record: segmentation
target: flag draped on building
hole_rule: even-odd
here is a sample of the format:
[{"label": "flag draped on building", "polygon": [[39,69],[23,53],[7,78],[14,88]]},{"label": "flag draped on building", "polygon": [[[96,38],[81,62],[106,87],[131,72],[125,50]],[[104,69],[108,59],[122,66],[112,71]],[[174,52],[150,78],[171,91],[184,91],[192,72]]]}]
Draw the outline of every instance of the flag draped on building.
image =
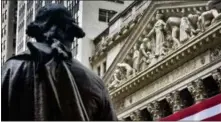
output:
[{"label": "flag draped on building", "polygon": [[161,121],[175,121],[182,120],[180,121],[186,120],[190,120],[207,121],[221,121],[221,94],[220,94],[211,98],[203,100],[202,102],[196,104],[182,110],[167,117],[161,119]]}]

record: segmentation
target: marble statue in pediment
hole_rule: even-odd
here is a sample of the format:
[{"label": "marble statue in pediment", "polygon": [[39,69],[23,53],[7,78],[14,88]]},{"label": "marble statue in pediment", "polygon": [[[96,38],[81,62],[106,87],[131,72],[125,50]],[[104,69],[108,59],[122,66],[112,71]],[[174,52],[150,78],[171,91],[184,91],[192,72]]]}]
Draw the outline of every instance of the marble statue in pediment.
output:
[{"label": "marble statue in pediment", "polygon": [[103,52],[106,48],[108,43],[106,39],[103,37],[102,36],[101,44],[101,48]]},{"label": "marble statue in pediment", "polygon": [[200,19],[202,26],[202,31],[205,31],[206,27],[210,26],[212,23],[215,23],[221,20],[221,13],[218,12],[217,8],[213,5],[211,4],[213,4],[212,1],[209,1],[207,5],[209,9],[209,10],[202,13],[200,17]]},{"label": "marble statue in pediment", "polygon": [[117,67],[115,71],[114,72],[111,82],[108,86],[108,89],[111,90],[115,88],[120,84],[122,72],[121,72],[120,68]]},{"label": "marble statue in pediment", "polygon": [[138,44],[135,44],[133,48],[133,67],[135,71],[133,72],[138,72],[139,71],[140,57],[140,52],[138,46]]},{"label": "marble statue in pediment", "polygon": [[180,42],[183,43],[190,39],[191,37],[191,24],[187,16],[187,14],[183,9],[182,12],[182,16],[180,26]]},{"label": "marble statue in pediment", "polygon": [[196,35],[200,32],[202,31],[202,26],[200,24],[200,12],[197,10],[195,10],[196,14],[189,14],[188,17],[189,23],[190,21],[191,31],[192,35]]},{"label": "marble statue in pediment", "polygon": [[131,74],[132,76],[133,71],[134,71],[132,67],[125,61],[121,63],[116,64],[118,65],[116,66],[120,68],[123,70],[123,74],[125,77],[123,78],[128,78]]},{"label": "marble statue in pediment", "polygon": [[140,46],[140,55],[141,53],[140,57],[141,55],[140,65],[140,69],[143,70],[147,68],[152,61],[153,58],[155,58],[155,56],[152,51],[151,44],[151,42],[149,38],[144,38],[144,39],[141,45]]},{"label": "marble statue in pediment", "polygon": [[171,32],[171,36],[170,36],[175,45],[174,47],[179,47],[180,46],[179,35],[180,28],[181,18],[177,17],[169,17],[166,22],[166,28],[165,26],[166,30],[170,30]]},{"label": "marble statue in pediment", "polygon": [[165,55],[164,48],[163,50],[163,46],[165,39],[165,35],[164,33],[166,24],[163,20],[163,15],[159,13],[157,13],[156,16],[156,20],[157,20],[153,27],[153,29],[148,33],[147,37],[149,38],[149,37],[154,35],[155,37],[155,56],[158,57],[164,55]]}]

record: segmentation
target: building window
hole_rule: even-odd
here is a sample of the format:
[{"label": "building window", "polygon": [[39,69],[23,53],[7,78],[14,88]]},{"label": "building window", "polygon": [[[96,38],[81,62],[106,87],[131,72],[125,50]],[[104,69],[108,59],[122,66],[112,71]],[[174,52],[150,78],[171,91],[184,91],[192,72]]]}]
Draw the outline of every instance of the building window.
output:
[{"label": "building window", "polygon": [[48,5],[52,3],[52,0],[46,0],[45,3],[45,5]]},{"label": "building window", "polygon": [[4,25],[3,31],[3,35],[7,34],[6,33],[6,25]]},{"label": "building window", "polygon": [[100,72],[101,70],[100,66],[96,68],[98,69],[97,70],[98,76],[100,76]]},{"label": "building window", "polygon": [[106,73],[106,60],[103,64],[103,74]]},{"label": "building window", "polygon": [[78,53],[78,41],[75,37],[73,44],[72,45],[72,53],[73,57],[76,57]]},{"label": "building window", "polygon": [[1,52],[3,52],[3,43],[1,43]]},{"label": "building window", "polygon": [[41,6],[42,8],[42,2],[44,1],[40,0],[37,0],[35,4],[35,11],[36,9],[35,13],[37,13],[40,8]]},{"label": "building window", "polygon": [[124,1],[122,0],[105,0],[108,1],[118,3],[124,4]]},{"label": "building window", "polygon": [[16,43],[16,39],[14,37],[13,42],[13,49],[15,49]]},{"label": "building window", "polygon": [[3,41],[3,45],[2,49],[5,50],[5,46],[6,40]]},{"label": "building window", "polygon": [[99,9],[99,21],[104,22],[109,22],[112,17],[117,13],[116,11],[103,9]]},{"label": "building window", "polygon": [[3,38],[4,34],[4,28],[2,28],[1,34],[1,38]]},{"label": "building window", "polygon": [[27,0],[27,9],[30,10],[28,9],[32,8],[34,1],[33,0],[29,0],[28,2]]},{"label": "building window", "polygon": [[4,18],[5,14],[3,12],[2,17],[2,24],[4,22]]},{"label": "building window", "polygon": [[5,62],[5,55],[3,55],[2,60],[3,63],[2,64],[6,63]]},{"label": "building window", "polygon": [[64,1],[62,0],[57,0],[54,2],[60,4],[64,5]]},{"label": "building window", "polygon": [[4,18],[7,19],[7,10],[5,10],[5,14]]}]

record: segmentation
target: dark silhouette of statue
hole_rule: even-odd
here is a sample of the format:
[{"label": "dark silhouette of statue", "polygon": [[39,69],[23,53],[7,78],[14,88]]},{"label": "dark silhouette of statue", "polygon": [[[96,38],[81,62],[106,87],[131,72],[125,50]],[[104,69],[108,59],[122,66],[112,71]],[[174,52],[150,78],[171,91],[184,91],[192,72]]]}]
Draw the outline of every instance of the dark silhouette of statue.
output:
[{"label": "dark silhouette of statue", "polygon": [[18,121],[27,120],[32,121],[34,120],[39,121],[50,120],[59,121],[57,120],[64,121],[68,120],[71,121],[93,121],[118,120],[113,110],[113,108],[109,99],[108,93],[101,79],[79,63],[79,62],[72,58],[71,50],[70,50],[72,42],[74,38],[82,38],[86,35],[81,28],[77,26],[72,18],[71,14],[64,6],[56,4],[52,4],[43,7],[39,10],[36,16],[35,21],[29,24],[26,31],[27,35],[36,39],[36,42],[27,42],[28,50],[24,53],[10,58],[5,64],[2,69],[2,106],[1,110],[2,116],[2,120],[14,120]]}]

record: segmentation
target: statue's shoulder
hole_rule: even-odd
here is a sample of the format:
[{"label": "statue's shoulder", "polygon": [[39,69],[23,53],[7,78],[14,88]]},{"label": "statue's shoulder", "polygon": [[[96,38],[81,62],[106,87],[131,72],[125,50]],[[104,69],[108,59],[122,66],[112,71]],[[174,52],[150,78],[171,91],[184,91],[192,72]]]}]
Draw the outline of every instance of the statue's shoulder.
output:
[{"label": "statue's shoulder", "polygon": [[22,54],[21,54],[13,56],[6,61],[3,67],[4,70],[16,68],[17,66],[17,68],[22,66],[22,64],[26,64],[24,63],[28,62],[32,60],[30,55],[28,53],[24,53]]},{"label": "statue's shoulder", "polygon": [[71,66],[71,68],[72,72],[78,81],[83,82],[89,86],[98,88],[99,89],[104,89],[104,84],[101,78],[91,70],[80,63],[78,60],[74,59],[70,62],[69,61],[69,66]]},{"label": "statue's shoulder", "polygon": [[30,54],[28,53],[25,53],[21,54],[13,56],[6,61],[6,62],[19,61],[28,61],[32,59]]}]

